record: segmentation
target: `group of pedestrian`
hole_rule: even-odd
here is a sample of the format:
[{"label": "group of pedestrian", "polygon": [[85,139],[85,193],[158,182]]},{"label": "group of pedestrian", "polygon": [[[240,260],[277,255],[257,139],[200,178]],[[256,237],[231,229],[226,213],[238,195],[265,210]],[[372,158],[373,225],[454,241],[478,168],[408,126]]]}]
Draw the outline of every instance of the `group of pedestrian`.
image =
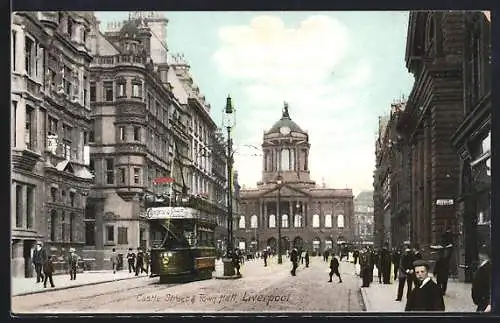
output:
[{"label": "group of pedestrian", "polygon": [[[53,280],[53,275],[55,271],[55,267],[54,262],[58,261],[56,255],[49,255],[44,247],[42,241],[37,241],[34,248],[33,252],[32,261],[36,274],[37,279],[37,283],[43,283],[46,289],[48,281],[52,287],[56,287]],[[79,257],[76,253],[75,248],[70,248],[68,258],[68,269],[70,276],[70,280],[76,280],[76,275],[78,268],[78,263]]]},{"label": "group of pedestrian", "polygon": [[[128,267],[129,273],[135,273],[135,276],[144,273],[148,274],[150,265],[150,253],[149,249],[144,252],[140,246],[137,250],[137,254],[133,252],[133,248],[129,248],[126,256],[127,260]],[[115,248],[112,249],[111,259],[113,274],[118,270],[118,264],[119,262],[118,255]]]}]

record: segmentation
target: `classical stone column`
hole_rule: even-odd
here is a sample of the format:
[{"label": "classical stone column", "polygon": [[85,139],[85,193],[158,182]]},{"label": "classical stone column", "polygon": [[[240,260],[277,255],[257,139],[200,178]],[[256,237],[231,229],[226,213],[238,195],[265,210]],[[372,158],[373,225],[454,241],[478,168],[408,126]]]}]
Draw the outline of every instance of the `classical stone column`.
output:
[{"label": "classical stone column", "polygon": [[268,216],[267,212],[268,206],[268,202],[266,201],[262,203],[264,203],[264,211],[263,224],[263,228],[268,228],[269,226]]},{"label": "classical stone column", "polygon": [[432,216],[432,203],[433,205],[432,196],[431,179],[432,175],[431,144],[431,124],[430,115],[427,115],[424,120],[423,139],[423,173],[423,184],[424,188],[423,195],[423,226],[424,240],[426,245],[432,243],[431,238],[432,228],[431,224]]},{"label": "classical stone column", "polygon": [[16,72],[18,72],[22,74],[26,74],[25,57],[25,33],[24,31],[25,27],[23,26],[19,26],[19,27],[15,29],[16,33],[16,55],[14,59],[16,60]]}]

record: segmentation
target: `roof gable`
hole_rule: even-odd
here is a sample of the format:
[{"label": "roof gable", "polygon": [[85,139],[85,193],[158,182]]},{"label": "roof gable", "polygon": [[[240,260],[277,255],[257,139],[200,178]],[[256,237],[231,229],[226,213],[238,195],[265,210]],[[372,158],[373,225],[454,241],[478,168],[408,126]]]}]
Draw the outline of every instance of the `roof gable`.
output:
[{"label": "roof gable", "polygon": [[[280,195],[283,196],[300,196],[309,197],[310,195],[309,193],[303,190],[294,187],[288,184],[283,184],[280,189]],[[277,186],[262,192],[261,197],[277,196],[279,187]]]}]

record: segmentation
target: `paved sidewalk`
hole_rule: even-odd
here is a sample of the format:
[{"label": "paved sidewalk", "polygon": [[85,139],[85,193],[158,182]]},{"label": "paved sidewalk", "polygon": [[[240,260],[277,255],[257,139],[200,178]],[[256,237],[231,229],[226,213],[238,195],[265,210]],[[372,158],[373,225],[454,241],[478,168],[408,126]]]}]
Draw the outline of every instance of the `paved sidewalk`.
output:
[{"label": "paved sidewalk", "polygon": [[[391,284],[378,284],[378,274],[376,268],[374,270],[374,282],[367,288],[361,288],[363,299],[367,312],[403,312],[406,304],[406,285],[403,293],[403,297],[402,301],[395,301],[397,294],[398,282],[393,282],[391,278]],[[473,303],[471,297],[471,284],[460,282],[457,280],[449,279],[448,283],[447,292],[444,297],[445,307],[445,312],[475,312],[476,307]]]},{"label": "paved sidewalk", "polygon": [[87,285],[91,285],[127,279],[133,279],[142,277],[146,277],[146,275],[142,274],[136,277],[133,273],[128,273],[128,271],[118,271],[114,275],[112,271],[100,270],[102,271],[90,271],[78,274],[77,273],[76,280],[70,280],[69,274],[67,275],[57,275],[53,276],[55,286],[54,288],[50,287],[50,283],[47,281],[47,288],[43,288],[43,283],[36,283],[36,277],[32,278],[19,278],[11,277],[11,296],[16,296],[39,293],[47,292],[55,290],[73,288]]}]

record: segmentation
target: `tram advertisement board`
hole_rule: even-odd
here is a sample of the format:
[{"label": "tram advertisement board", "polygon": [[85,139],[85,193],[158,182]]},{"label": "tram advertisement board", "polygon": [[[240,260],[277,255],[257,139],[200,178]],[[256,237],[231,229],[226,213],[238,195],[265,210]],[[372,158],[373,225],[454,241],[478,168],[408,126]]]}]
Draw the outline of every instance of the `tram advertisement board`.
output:
[{"label": "tram advertisement board", "polygon": [[148,208],[146,214],[147,212],[147,218],[152,219],[192,219],[201,217],[200,211],[192,208],[182,207],[155,207],[153,208]]}]

